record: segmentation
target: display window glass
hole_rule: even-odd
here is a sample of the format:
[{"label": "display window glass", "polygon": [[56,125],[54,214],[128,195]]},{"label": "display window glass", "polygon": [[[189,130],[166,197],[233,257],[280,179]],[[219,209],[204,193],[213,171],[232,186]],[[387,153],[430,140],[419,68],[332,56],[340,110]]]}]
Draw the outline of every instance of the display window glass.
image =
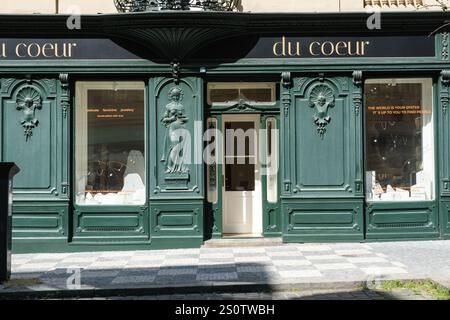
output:
[{"label": "display window glass", "polygon": [[364,86],[365,104],[365,159],[366,199],[370,201],[414,201],[433,200],[435,196],[435,184],[434,137],[432,83],[432,79],[371,79],[366,81]]},{"label": "display window glass", "polygon": [[145,162],[145,89],[143,82],[76,82],[76,89],[75,134],[76,203],[80,205],[144,205],[146,200],[145,177],[146,177]]}]

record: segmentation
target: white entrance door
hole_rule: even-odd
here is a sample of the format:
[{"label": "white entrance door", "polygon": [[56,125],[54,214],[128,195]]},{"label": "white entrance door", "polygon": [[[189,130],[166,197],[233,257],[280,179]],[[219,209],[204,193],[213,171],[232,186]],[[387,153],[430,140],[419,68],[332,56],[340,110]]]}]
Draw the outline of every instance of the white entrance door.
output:
[{"label": "white entrance door", "polygon": [[258,136],[259,126],[259,115],[240,115],[224,115],[222,128],[224,128],[223,137],[224,137],[223,150],[223,184],[222,188],[223,198],[223,234],[262,234],[262,195],[260,166],[258,158],[259,146]]}]

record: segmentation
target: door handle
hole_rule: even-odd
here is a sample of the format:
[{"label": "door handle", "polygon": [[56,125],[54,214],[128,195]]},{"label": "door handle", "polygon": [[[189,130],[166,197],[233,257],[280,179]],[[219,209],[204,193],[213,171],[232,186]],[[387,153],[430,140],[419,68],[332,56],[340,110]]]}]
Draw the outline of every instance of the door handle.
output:
[{"label": "door handle", "polygon": [[221,182],[223,188],[224,186],[224,182],[225,178],[223,174],[222,175],[222,180],[221,178],[222,182],[221,180],[222,184]]}]

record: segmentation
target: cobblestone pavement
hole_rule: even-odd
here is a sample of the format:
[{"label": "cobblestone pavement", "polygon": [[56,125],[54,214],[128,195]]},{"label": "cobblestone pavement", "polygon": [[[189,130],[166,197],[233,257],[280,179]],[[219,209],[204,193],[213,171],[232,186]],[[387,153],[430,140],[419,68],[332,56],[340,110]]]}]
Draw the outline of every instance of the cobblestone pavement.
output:
[{"label": "cobblestone pavement", "polygon": [[[406,279],[430,277],[446,279],[450,279],[450,241],[423,241],[415,242],[352,243],[320,244],[285,244],[277,246],[238,248],[212,248],[136,251],[71,253],[51,254],[13,254],[12,259],[12,279],[16,281],[23,279],[38,279],[42,283],[31,286],[22,285],[30,290],[68,290],[67,284],[78,284],[72,276],[79,276],[80,289],[188,286],[208,286],[224,284],[262,283],[267,284],[318,283],[362,281],[381,279]],[[8,289],[0,286],[0,291],[18,290],[16,288]]]},{"label": "cobblestone pavement", "polygon": [[129,296],[115,297],[97,298],[103,300],[199,300],[203,301],[208,300],[234,300],[238,301],[243,300],[432,300],[432,298],[424,295],[418,294],[408,290],[399,290],[390,292],[369,290],[304,290],[299,292],[291,291],[284,291],[272,293],[259,293],[255,292],[249,293],[222,293],[200,294],[187,294],[183,295],[179,294],[167,295],[143,296]]}]

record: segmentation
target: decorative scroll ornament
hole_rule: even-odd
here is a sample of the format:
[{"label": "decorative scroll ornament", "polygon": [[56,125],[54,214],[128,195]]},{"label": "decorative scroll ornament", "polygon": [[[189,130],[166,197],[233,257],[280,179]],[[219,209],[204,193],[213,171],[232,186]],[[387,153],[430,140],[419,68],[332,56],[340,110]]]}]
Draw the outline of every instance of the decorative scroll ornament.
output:
[{"label": "decorative scroll ornament", "polygon": [[360,70],[356,70],[355,72],[354,70],[352,74],[353,78],[353,82],[355,86],[360,87],[362,84],[362,71]]},{"label": "decorative scroll ornament", "polygon": [[63,73],[59,75],[59,77],[62,91],[61,96],[61,104],[63,112],[63,117],[66,118],[67,116],[68,111],[69,107],[69,83],[68,85],[69,78],[68,74],[64,73]]},{"label": "decorative scroll ornament", "polygon": [[180,63],[177,61],[173,61],[172,63],[171,61],[172,75],[173,79],[176,84],[180,83],[179,82],[180,74]]},{"label": "decorative scroll ornament", "polygon": [[172,87],[169,91],[168,98],[169,96],[169,102],[165,107],[165,111],[161,122],[166,128],[163,151],[161,162],[165,163],[165,174],[184,174],[188,172],[186,165],[187,149],[186,132],[185,123],[189,120],[184,114],[185,109],[181,102],[183,99],[183,92],[181,88],[177,87]]},{"label": "decorative scroll ornament", "polygon": [[450,98],[450,94],[449,96],[448,90],[450,83],[450,70],[442,70],[441,73],[441,79],[442,85],[440,97],[442,108],[443,114],[445,115],[449,106]]},{"label": "decorative scroll ornament", "polygon": [[281,83],[283,87],[288,88],[290,87],[292,83],[291,74],[290,72],[282,72],[281,75]]},{"label": "decorative scroll ornament", "polygon": [[442,45],[442,49],[441,54],[442,60],[448,60],[449,56],[449,33],[447,32],[443,32],[442,35],[442,42],[441,40]]},{"label": "decorative scroll ornament", "polygon": [[233,110],[241,112],[255,111],[256,109],[247,101],[243,99],[241,99],[231,107],[230,110]]},{"label": "decorative scroll ornament", "polygon": [[18,92],[16,100],[16,109],[23,112],[23,118],[21,119],[21,123],[24,128],[24,134],[27,141],[33,134],[32,130],[38,125],[39,121],[36,119],[35,114],[36,109],[42,109],[42,102],[41,97],[38,91],[32,87],[27,86],[23,88]]},{"label": "decorative scroll ornament", "polygon": [[291,97],[290,92],[289,90],[292,84],[291,72],[282,72],[281,77],[281,84],[283,88],[282,98],[282,102],[284,109],[284,113],[285,117],[288,117],[289,113],[289,108],[291,104]]},{"label": "decorative scroll ornament", "polygon": [[309,102],[311,108],[316,108],[316,113],[313,118],[314,122],[317,126],[317,130],[319,134],[322,139],[326,131],[326,126],[330,123],[331,119],[328,115],[328,109],[334,107],[335,101],[335,97],[332,89],[328,86],[324,84],[319,84],[313,88],[310,94]]},{"label": "decorative scroll ornament", "polygon": [[358,70],[353,72],[353,81],[355,88],[353,92],[353,102],[355,114],[357,116],[359,116],[360,110],[362,106],[362,94],[360,89],[362,85],[362,71]]}]

